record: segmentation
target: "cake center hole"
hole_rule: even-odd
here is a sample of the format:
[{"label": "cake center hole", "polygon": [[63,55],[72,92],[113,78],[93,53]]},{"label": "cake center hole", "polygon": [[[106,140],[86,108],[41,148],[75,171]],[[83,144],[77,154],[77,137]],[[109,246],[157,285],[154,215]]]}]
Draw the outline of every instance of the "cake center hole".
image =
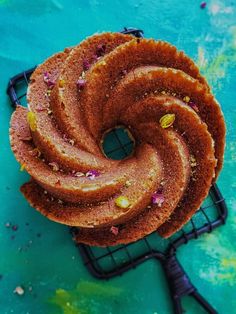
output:
[{"label": "cake center hole", "polygon": [[117,160],[121,160],[128,157],[129,156],[133,153],[135,145],[135,141],[131,133],[126,127],[122,126],[118,126],[105,132],[103,136],[102,141],[101,147],[103,152],[105,156],[111,159]]}]

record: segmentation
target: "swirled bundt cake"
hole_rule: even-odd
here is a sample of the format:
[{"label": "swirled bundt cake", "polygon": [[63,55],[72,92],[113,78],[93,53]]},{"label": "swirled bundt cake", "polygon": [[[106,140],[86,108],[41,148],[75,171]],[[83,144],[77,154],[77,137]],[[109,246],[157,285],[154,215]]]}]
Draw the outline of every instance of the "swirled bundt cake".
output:
[{"label": "swirled bundt cake", "polygon": [[[94,245],[102,246],[115,245],[135,241],[155,231],[164,237],[168,237],[181,228],[197,210],[208,193],[211,185],[216,179],[222,166],[225,141],[225,125],[220,106],[214,98],[206,81],[192,60],[173,46],[165,42],[137,38],[119,33],[105,33],[92,36],[77,46],[56,54],[37,67],[31,77],[27,94],[28,108],[18,106],[11,119],[10,135],[11,145],[16,158],[31,177],[30,181],[22,186],[21,190],[30,204],[50,219],[67,225],[77,227],[75,241]],[[119,125],[125,126],[135,139],[135,147],[131,156],[120,161],[108,159],[103,152],[102,143],[105,132]]]}]

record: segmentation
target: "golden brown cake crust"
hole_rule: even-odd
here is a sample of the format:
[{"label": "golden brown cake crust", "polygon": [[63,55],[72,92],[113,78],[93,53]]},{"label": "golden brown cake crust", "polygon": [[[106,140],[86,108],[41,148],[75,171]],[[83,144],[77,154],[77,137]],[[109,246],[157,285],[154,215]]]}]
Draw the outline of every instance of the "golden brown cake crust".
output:
[{"label": "golden brown cake crust", "polygon": [[[124,225],[119,226],[120,232],[117,236],[111,235],[109,229],[91,231],[87,229],[80,229],[76,237],[76,241],[98,246],[115,245],[135,241],[154,231],[168,218],[168,222],[164,224],[164,228],[160,227],[160,233],[165,236],[166,233],[171,234],[179,229],[199,207],[201,203],[208,193],[214,173],[216,163],[212,138],[207,130],[207,127],[194,112],[179,101],[172,98],[167,99],[162,96],[158,97],[154,97],[145,99],[136,104],[136,108],[130,109],[130,118],[132,118],[135,125],[135,135],[145,142],[149,143],[158,149],[159,153],[165,153],[160,157],[164,161],[165,173],[163,191],[166,200],[161,208],[153,206],[144,210],[142,214],[129,221]],[[183,139],[189,150],[188,163],[192,164],[190,177],[186,173],[186,178],[182,183],[182,187],[180,181],[184,173],[183,169],[179,168],[181,164],[177,157],[176,151],[170,149],[170,145],[176,144],[175,149],[179,149],[181,144],[175,140],[173,142],[173,135],[176,135],[175,130],[179,130],[177,134],[185,132]],[[176,117],[175,123],[173,129],[162,131],[156,122],[145,123],[140,121],[153,117],[158,121],[161,116],[168,112],[174,113]],[[173,213],[170,217],[178,216],[174,223],[169,223],[169,209],[165,213],[166,205],[172,208]],[[171,203],[181,190],[182,188],[182,193],[177,200],[178,205],[176,209],[174,203]],[[162,147],[158,138],[162,132],[164,138]],[[183,159],[186,159],[186,152],[182,152]],[[137,112],[133,118],[131,112]],[[182,165],[186,170],[186,163]],[[192,128],[186,128],[189,124]],[[129,116],[127,112],[127,120]]]},{"label": "golden brown cake crust", "polygon": [[137,67],[149,65],[152,65],[161,67],[179,69],[185,72],[190,76],[197,79],[208,91],[209,88],[207,82],[201,75],[197,67],[192,60],[183,53],[178,51],[175,47],[166,42],[160,41],[155,41],[152,39],[134,39],[124,44],[119,46],[113,51],[102,58],[101,62],[95,63],[87,74],[87,83],[81,97],[81,103],[83,107],[87,124],[90,131],[96,139],[101,128],[100,121],[101,123],[103,109],[114,87],[124,74],[131,72]]},{"label": "golden brown cake crust", "polygon": [[[67,57],[71,49],[66,49],[64,52],[58,53],[49,58],[42,64],[38,66],[32,75],[27,93],[27,99],[29,108],[35,114],[37,121],[37,128],[31,135],[36,145],[41,152],[45,154],[50,162],[56,162],[60,164],[63,169],[72,169],[76,171],[87,171],[91,169],[99,170],[114,166],[118,163],[110,160],[109,161],[103,156],[97,156],[81,149],[75,145],[75,141],[62,131],[57,124],[52,113],[50,102],[50,97],[46,95],[49,90],[51,92],[44,80],[45,72],[49,75],[51,81],[57,81],[61,68]],[[84,136],[87,137],[87,145],[94,146],[94,141],[89,141],[88,133],[84,130]]]},{"label": "golden brown cake crust", "polygon": [[[93,65],[87,76],[88,82],[81,96],[81,102],[83,106],[88,127],[93,135],[99,142],[101,135],[100,131],[112,126],[112,117],[110,110],[102,119],[106,122],[111,116],[111,124],[104,124],[101,129],[100,115],[104,115],[104,110],[109,106],[109,102],[113,102],[113,107],[118,108],[115,112],[115,116],[119,117],[119,109],[122,102],[124,104],[129,103],[130,98],[137,97],[146,93],[153,92],[159,88],[159,91],[165,90],[178,94],[180,98],[189,97],[192,104],[196,104],[200,117],[206,122],[213,137],[216,143],[216,157],[218,161],[215,180],[222,167],[225,142],[225,125],[223,115],[219,105],[212,95],[209,91],[209,87],[204,77],[202,77],[197,67],[190,58],[186,56],[183,52],[178,52],[174,46],[162,41],[156,41],[143,39],[139,40],[134,39],[122,45],[104,57],[101,62],[98,62]],[[122,74],[126,70],[125,80],[122,80]],[[120,87],[117,88],[117,77],[120,82]],[[134,88],[132,90],[132,82],[136,83]],[[94,120],[94,108],[96,104],[95,118]]]},{"label": "golden brown cake crust", "polygon": [[[86,150],[98,155],[102,153],[94,143],[94,140],[88,132],[87,124],[84,120],[84,111],[83,102],[80,98],[80,93],[78,93],[78,88],[77,83],[78,79],[83,77],[83,72],[87,77],[89,70],[85,71],[83,65],[85,60],[90,65],[101,61],[102,55],[98,60],[95,56],[97,47],[102,46],[106,47],[103,54],[108,54],[119,45],[131,40],[134,36],[117,33],[104,33],[100,34],[96,34],[86,39],[71,51],[61,70],[59,78],[52,92],[51,99],[51,105],[56,119],[65,133],[72,137],[78,144]],[[97,119],[99,118],[97,114],[98,103],[93,108],[93,116]],[[63,88],[60,88],[60,81],[63,81]]]},{"label": "golden brown cake crust", "polygon": [[[135,241],[157,230],[161,236],[168,237],[181,228],[197,210],[208,193],[212,182],[216,179],[222,166],[225,142],[225,127],[223,115],[219,105],[211,93],[208,84],[192,60],[167,42],[142,39],[137,39],[132,36],[115,33],[102,33],[90,37],[77,46],[54,55],[41,64],[33,73],[27,94],[29,109],[18,106],[12,117],[10,132],[11,147],[17,159],[23,167],[32,177],[31,181],[23,185],[21,190],[29,203],[49,219],[71,226],[79,227],[75,238],[76,242],[102,246],[115,245]],[[136,147],[132,155],[121,161],[111,160],[105,157],[101,149],[101,140],[106,131],[120,124],[126,126],[135,138]]]},{"label": "golden brown cake crust", "polygon": [[[42,188],[50,193],[54,197],[71,204],[64,204],[64,209],[69,208],[75,208],[74,203],[78,203],[77,210],[86,211],[86,215],[83,219],[77,214],[77,221],[73,216],[73,222],[76,226],[93,227],[122,222],[126,219],[130,218],[142,210],[149,202],[152,194],[157,188],[160,183],[162,176],[162,165],[161,161],[153,148],[146,144],[142,145],[136,152],[135,156],[125,161],[121,161],[118,167],[111,173],[102,173],[92,181],[85,177],[77,177],[73,176],[69,173],[62,173],[59,171],[51,171],[51,168],[41,159],[31,154],[35,148],[31,141],[24,141],[30,136],[29,127],[26,121],[26,109],[18,106],[11,119],[11,130],[10,134],[11,140],[11,146],[17,160],[24,166],[26,170]],[[130,206],[124,211],[117,207],[114,202],[113,196],[120,193],[130,200]],[[63,223],[71,225],[71,221],[62,220]],[[127,180],[133,183],[126,187],[126,185]],[[143,197],[143,189],[145,189],[145,197]],[[55,217],[58,214],[56,209]],[[45,208],[49,205],[45,203]],[[43,205],[39,205],[40,210]]]},{"label": "golden brown cake crust", "polygon": [[[63,202],[58,203],[58,199],[53,199],[49,193],[44,194],[45,190],[33,181],[25,184],[22,188],[22,192],[31,204],[38,210],[44,214],[47,210],[51,212],[47,217],[61,223],[76,226],[80,226],[90,228],[100,227],[106,225],[110,225],[110,228],[115,223],[120,223],[137,215],[143,208],[149,204],[152,193],[156,190],[157,186],[159,186],[162,175],[161,163],[155,152],[152,156],[153,149],[147,145],[144,147],[139,149],[137,155],[138,164],[135,164],[133,160],[129,162],[129,170],[134,172],[126,175],[133,184],[122,189],[122,196],[127,196],[131,204],[129,208],[123,210],[115,206],[113,197],[106,202],[97,202],[93,204],[74,204]],[[145,199],[143,196],[143,189],[145,189]],[[136,178],[138,173],[138,180]]]}]

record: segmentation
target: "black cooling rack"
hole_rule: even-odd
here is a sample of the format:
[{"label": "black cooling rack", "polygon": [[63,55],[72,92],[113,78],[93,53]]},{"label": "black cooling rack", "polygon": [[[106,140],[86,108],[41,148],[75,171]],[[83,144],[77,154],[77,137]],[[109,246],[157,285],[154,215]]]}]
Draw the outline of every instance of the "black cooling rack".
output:
[{"label": "black cooling rack", "polygon": [[[170,290],[174,313],[179,314],[184,312],[181,303],[182,296],[192,296],[205,309],[207,313],[218,313],[197,290],[188,277],[176,256],[176,252],[181,245],[189,243],[192,239],[196,239],[203,234],[212,232],[216,228],[225,223],[227,215],[227,209],[226,204],[217,185],[215,183],[211,188],[209,195],[200,208],[188,223],[177,233],[168,239],[162,239],[156,232],[134,243],[112,247],[101,248],[88,246],[83,244],[77,244],[84,263],[87,268],[92,275],[100,279],[108,279],[120,275],[146,261],[151,259],[155,259],[161,262]],[[14,108],[18,105],[26,105],[26,91],[30,77],[35,67],[10,78],[8,85],[7,90],[11,103]],[[124,157],[128,155],[127,146],[134,144],[120,136],[119,129],[112,131],[117,143],[117,147],[110,149],[106,149],[106,154],[111,156],[115,153],[119,153]],[[135,35],[137,37],[143,37],[143,31],[135,28],[126,28],[121,32]],[[78,228],[71,228],[70,230],[73,236],[78,232]]]}]

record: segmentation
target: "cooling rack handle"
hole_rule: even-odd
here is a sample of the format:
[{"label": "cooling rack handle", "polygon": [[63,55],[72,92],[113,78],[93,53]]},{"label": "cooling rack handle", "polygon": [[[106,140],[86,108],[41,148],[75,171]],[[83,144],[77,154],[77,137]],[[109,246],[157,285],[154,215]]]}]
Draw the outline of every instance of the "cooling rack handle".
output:
[{"label": "cooling rack handle", "polygon": [[180,264],[175,254],[166,257],[166,259],[162,261],[163,268],[169,285],[172,300],[174,308],[174,314],[180,314],[184,313],[184,309],[182,308],[181,299],[184,296],[190,296],[196,299],[197,302],[205,309],[207,313],[213,314],[217,314],[217,312],[208,302],[203,296],[199,294],[195,286],[191,282],[189,278],[183,268]]}]

